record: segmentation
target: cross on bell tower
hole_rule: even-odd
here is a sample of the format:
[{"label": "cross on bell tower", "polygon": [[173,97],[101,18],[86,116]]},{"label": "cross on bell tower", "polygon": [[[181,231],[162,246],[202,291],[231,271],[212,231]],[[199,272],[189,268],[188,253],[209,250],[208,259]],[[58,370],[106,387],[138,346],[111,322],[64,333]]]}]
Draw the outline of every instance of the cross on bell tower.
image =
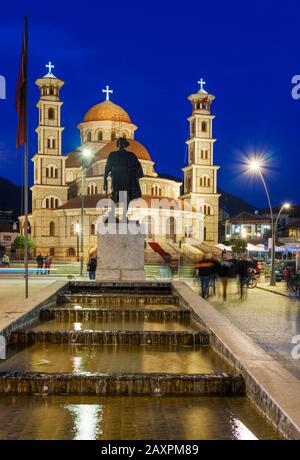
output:
[{"label": "cross on bell tower", "polygon": [[198,82],[199,86],[200,84],[200,88],[199,92],[208,93],[204,90],[203,86],[207,83],[201,78]]},{"label": "cross on bell tower", "polygon": [[51,63],[53,62],[49,61],[48,64],[45,65],[46,68],[48,68],[48,73],[44,76],[47,77],[55,77],[52,72],[52,68],[53,69],[56,67]]},{"label": "cross on bell tower", "polygon": [[110,89],[108,84],[107,86],[106,84],[106,89],[103,89],[102,92],[105,93],[106,93],[106,101],[109,101],[110,99],[109,94],[113,94],[113,90]]}]

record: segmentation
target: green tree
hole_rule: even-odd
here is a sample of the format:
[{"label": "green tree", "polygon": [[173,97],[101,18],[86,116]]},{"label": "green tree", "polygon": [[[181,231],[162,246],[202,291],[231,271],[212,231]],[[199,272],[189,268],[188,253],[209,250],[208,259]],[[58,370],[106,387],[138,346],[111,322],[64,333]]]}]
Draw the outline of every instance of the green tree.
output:
[{"label": "green tree", "polygon": [[247,241],[243,239],[233,239],[228,243],[230,243],[232,250],[232,252],[238,254],[236,255],[241,255],[246,253],[247,249]]},{"label": "green tree", "polygon": [[[22,236],[17,236],[14,241],[14,245],[15,249],[18,249],[23,251],[25,248],[25,244],[26,240],[25,236],[24,236],[20,235]],[[28,241],[28,248],[29,250],[34,249],[34,245],[35,246],[33,241],[29,236]]]}]

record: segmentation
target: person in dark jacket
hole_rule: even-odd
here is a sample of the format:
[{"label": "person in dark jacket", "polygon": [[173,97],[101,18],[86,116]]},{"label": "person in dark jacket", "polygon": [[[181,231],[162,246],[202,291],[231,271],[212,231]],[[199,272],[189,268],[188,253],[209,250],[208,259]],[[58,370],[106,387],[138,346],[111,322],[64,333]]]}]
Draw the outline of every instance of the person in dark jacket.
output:
[{"label": "person in dark jacket", "polygon": [[251,264],[252,263],[247,260],[246,256],[243,257],[238,260],[237,271],[239,280],[240,292],[240,297],[242,300],[244,292],[244,288],[246,287],[249,276],[249,269],[251,268]]},{"label": "person in dark jacket", "polygon": [[220,279],[223,287],[223,301],[227,301],[227,294],[228,280],[231,275],[232,269],[232,265],[230,261],[225,258],[219,263],[218,274]]},{"label": "person in dark jacket", "polygon": [[37,274],[36,272],[37,276],[39,274],[41,274],[42,276],[43,272],[44,258],[41,253],[36,257],[37,269]]},{"label": "person in dark jacket", "polygon": [[215,261],[210,257],[206,256],[195,266],[198,270],[198,274],[200,282],[201,288],[201,295],[204,299],[208,299],[209,295],[209,287],[212,282],[213,279],[217,272],[216,261]]},{"label": "person in dark jacket", "polygon": [[96,274],[97,263],[97,259],[95,257],[91,257],[88,262],[87,266],[87,270],[89,274],[89,279],[91,280],[95,280]]}]

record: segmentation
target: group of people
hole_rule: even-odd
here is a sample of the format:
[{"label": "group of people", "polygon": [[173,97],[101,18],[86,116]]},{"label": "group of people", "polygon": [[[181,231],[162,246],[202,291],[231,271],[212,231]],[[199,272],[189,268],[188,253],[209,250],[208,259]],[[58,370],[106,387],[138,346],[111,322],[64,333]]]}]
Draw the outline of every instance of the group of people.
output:
[{"label": "group of people", "polygon": [[53,257],[49,254],[45,257],[40,253],[36,258],[37,268],[37,275],[49,275],[51,270],[51,266],[53,261]]},{"label": "group of people", "polygon": [[200,284],[200,295],[206,300],[209,296],[210,287],[215,294],[215,288],[217,277],[221,281],[223,293],[223,300],[226,301],[228,284],[230,278],[238,278],[239,290],[241,298],[243,298],[245,289],[251,273],[252,272],[258,273],[258,265],[256,260],[249,260],[245,257],[241,257],[238,259],[231,259],[224,253],[220,259],[215,256],[207,255],[199,262],[195,266],[196,273],[199,278]]}]

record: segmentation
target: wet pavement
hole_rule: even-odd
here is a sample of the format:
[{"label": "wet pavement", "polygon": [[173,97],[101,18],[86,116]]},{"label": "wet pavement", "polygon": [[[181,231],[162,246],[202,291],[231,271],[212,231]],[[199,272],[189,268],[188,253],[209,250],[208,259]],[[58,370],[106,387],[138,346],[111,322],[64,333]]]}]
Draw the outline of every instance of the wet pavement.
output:
[{"label": "wet pavement", "polygon": [[[292,353],[295,343],[292,343],[293,337],[299,336],[298,343],[300,343],[300,300],[292,299],[288,297],[259,289],[248,290],[246,298],[242,300],[237,292],[237,283],[234,281],[229,284],[227,302],[222,301],[222,295],[221,286],[217,284],[216,295],[209,298],[209,302],[219,311],[250,337],[261,347],[296,377],[300,379],[300,359],[293,359]],[[192,283],[193,290],[199,291],[197,284]],[[300,357],[300,352],[296,354]]]},{"label": "wet pavement", "polygon": [[23,440],[27,439],[54,440],[114,440],[155,439],[172,440],[185,439],[194,440],[203,439],[245,440],[266,439],[281,439],[280,435],[264,417],[259,412],[247,398],[193,397],[147,397],[139,396],[123,397],[33,396],[0,396],[0,440],[6,439]]}]

